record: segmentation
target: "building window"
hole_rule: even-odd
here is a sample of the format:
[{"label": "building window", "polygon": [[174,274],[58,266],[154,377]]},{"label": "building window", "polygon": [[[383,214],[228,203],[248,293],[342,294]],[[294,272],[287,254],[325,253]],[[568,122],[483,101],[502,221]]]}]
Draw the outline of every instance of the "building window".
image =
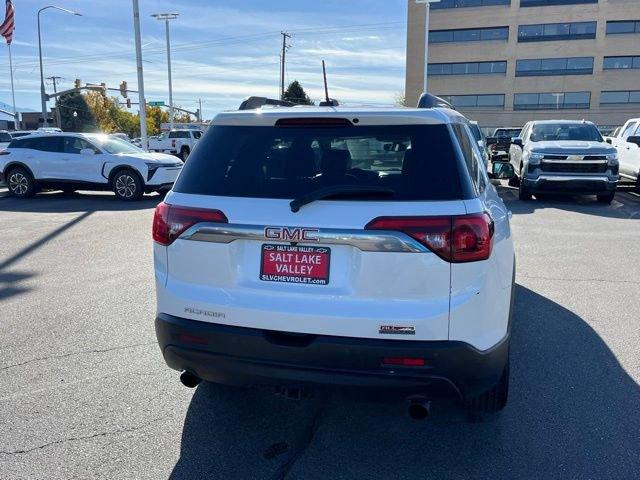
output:
[{"label": "building window", "polygon": [[598,0],[520,0],[520,7],[528,7],[547,6],[560,5],[583,4],[591,4],[598,3]]},{"label": "building window", "polygon": [[446,9],[455,8],[476,7],[487,6],[506,5],[510,5],[511,0],[442,0],[439,2],[431,4],[430,9]]},{"label": "building window", "polygon": [[521,25],[518,28],[518,42],[534,42],[543,41],[566,40],[592,39],[596,38],[596,22],[577,22],[573,23],[559,23],[543,24]]},{"label": "building window", "polygon": [[514,110],[540,110],[573,109],[587,109],[590,105],[590,92],[566,92],[564,93],[519,93],[514,95]]},{"label": "building window", "polygon": [[567,58],[531,59],[516,60],[516,76],[541,76],[564,75],[584,75],[593,73],[593,57],[571,57]]},{"label": "building window", "polygon": [[428,75],[458,75],[481,74],[506,74],[507,61],[488,61],[486,62],[472,62],[450,63],[430,63],[428,66]]},{"label": "building window", "polygon": [[500,108],[504,108],[504,94],[481,94],[477,95],[439,95],[444,99],[450,103],[455,107],[460,108],[489,107]]},{"label": "building window", "polygon": [[640,103],[640,90],[635,91],[601,91],[600,104],[627,104],[632,103],[636,104]]},{"label": "building window", "polygon": [[630,20],[628,21],[607,21],[606,26],[606,35],[625,34],[640,33],[640,20]]},{"label": "building window", "polygon": [[505,26],[503,27],[494,27],[470,29],[442,30],[433,30],[429,32],[429,43],[462,42],[483,41],[498,40],[508,40],[509,28]]},{"label": "building window", "polygon": [[628,69],[640,69],[640,56],[617,56],[613,57],[604,57],[603,64],[603,70]]}]

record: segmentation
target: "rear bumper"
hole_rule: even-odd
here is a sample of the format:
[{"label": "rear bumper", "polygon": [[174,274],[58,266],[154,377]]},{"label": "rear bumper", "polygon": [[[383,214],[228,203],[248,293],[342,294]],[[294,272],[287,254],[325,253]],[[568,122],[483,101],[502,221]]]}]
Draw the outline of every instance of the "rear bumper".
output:
[{"label": "rear bumper", "polygon": [[618,183],[617,179],[612,180],[611,178],[605,175],[601,176],[569,176],[546,174],[541,174],[538,178],[533,179],[525,177],[522,182],[528,189],[534,192],[564,193],[575,194],[590,194],[609,193],[615,191]]},{"label": "rear bumper", "polygon": [[[165,360],[169,367],[179,371],[188,371],[207,381],[238,386],[281,388],[298,388],[306,390],[336,389],[378,398],[383,397],[405,398],[412,395],[421,395],[429,397],[456,397],[466,400],[489,389],[498,382],[508,358],[509,336],[487,351],[479,351],[467,343],[456,341],[422,341],[366,339],[345,337],[291,334],[208,323],[159,314],[155,322],[157,338]],[[417,367],[386,366],[381,363],[387,357],[425,358],[425,366]]]}]

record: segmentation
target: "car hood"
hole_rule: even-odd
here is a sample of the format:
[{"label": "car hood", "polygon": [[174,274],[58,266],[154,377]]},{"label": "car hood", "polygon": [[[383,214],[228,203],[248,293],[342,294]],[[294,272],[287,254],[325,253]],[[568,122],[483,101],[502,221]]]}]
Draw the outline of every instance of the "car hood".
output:
[{"label": "car hood", "polygon": [[537,153],[548,153],[594,155],[602,155],[616,153],[615,148],[608,144],[603,142],[587,141],[574,141],[569,140],[565,141],[550,141],[530,142],[529,149]]},{"label": "car hood", "polygon": [[183,162],[175,156],[167,154],[151,152],[138,152],[140,153],[121,154],[122,158],[123,157],[142,160],[146,163],[156,163],[159,165],[163,165],[182,166]]}]

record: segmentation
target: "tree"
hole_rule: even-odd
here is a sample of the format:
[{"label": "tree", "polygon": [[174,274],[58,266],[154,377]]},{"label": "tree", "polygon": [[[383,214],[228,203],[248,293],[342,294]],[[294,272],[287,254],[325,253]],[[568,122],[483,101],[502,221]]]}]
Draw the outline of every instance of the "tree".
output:
[{"label": "tree", "polygon": [[283,99],[298,105],[314,105],[314,103],[309,97],[304,90],[300,83],[296,80],[292,81],[284,92]]},{"label": "tree", "polygon": [[84,95],[77,93],[70,93],[59,97],[57,106],[60,110],[61,127],[64,131],[75,132],[93,132],[99,130],[96,119]]},{"label": "tree", "polygon": [[394,100],[394,104],[398,106],[408,106],[407,104],[406,97],[404,92],[400,92],[395,95]]}]

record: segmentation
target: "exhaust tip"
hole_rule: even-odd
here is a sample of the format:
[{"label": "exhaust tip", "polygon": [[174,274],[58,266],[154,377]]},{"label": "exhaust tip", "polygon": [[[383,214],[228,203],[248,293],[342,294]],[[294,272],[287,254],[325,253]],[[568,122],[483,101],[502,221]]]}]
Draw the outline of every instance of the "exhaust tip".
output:
[{"label": "exhaust tip", "polygon": [[189,372],[186,371],[181,373],[180,378],[181,383],[185,386],[189,388],[194,388],[202,381],[200,378],[193,374]]},{"label": "exhaust tip", "polygon": [[411,400],[409,404],[408,411],[410,418],[417,420],[426,420],[430,415],[431,402],[423,399],[417,399],[415,400]]}]

